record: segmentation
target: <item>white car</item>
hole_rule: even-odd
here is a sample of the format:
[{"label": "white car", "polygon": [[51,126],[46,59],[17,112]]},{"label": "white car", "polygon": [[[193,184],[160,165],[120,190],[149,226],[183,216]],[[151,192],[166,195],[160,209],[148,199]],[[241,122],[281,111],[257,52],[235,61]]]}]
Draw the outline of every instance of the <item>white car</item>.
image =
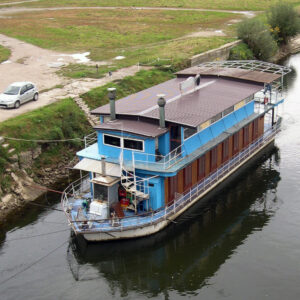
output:
[{"label": "white car", "polygon": [[13,83],[6,89],[4,93],[0,94],[0,107],[9,108],[19,108],[20,105],[28,101],[32,100],[37,101],[38,99],[38,91],[36,87],[33,83],[29,82],[16,82],[14,83]]}]

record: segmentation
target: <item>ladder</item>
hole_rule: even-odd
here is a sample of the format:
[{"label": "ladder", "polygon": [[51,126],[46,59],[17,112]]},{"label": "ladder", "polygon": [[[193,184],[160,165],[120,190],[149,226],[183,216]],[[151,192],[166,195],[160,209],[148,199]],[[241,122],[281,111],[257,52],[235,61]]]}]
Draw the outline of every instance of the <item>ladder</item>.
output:
[{"label": "ladder", "polygon": [[132,196],[132,202],[128,207],[128,209],[135,211],[136,214],[137,212],[137,206],[140,201],[148,200],[150,195],[149,194],[149,178],[144,178],[137,176],[136,177],[135,168],[134,155],[132,151],[132,167],[133,171],[128,171],[125,166],[123,156],[123,150],[122,150],[120,155],[121,177],[121,184],[127,192],[129,192]]}]

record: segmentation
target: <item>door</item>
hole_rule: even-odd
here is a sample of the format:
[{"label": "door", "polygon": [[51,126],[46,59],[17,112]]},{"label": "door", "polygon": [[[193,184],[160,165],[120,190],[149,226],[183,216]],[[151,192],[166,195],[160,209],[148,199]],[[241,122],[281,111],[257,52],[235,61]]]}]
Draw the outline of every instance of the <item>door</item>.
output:
[{"label": "door", "polygon": [[26,92],[27,90],[26,86],[23,86],[20,91],[20,102],[21,104],[27,101],[27,96]]},{"label": "door", "polygon": [[27,97],[27,101],[32,100],[34,96],[34,88],[32,84],[27,84],[27,89],[26,93],[28,98]]},{"label": "door", "polygon": [[170,151],[174,150],[175,149],[181,145],[181,130],[180,126],[176,125],[171,125],[169,126],[170,134]]}]

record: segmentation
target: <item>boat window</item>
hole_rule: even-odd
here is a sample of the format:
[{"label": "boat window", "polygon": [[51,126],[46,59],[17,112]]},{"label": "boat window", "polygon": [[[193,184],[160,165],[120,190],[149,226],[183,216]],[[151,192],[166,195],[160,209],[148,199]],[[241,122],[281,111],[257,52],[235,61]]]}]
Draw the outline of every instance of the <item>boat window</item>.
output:
[{"label": "boat window", "polygon": [[211,119],[211,124],[217,121],[222,118],[222,113],[220,113],[216,115],[212,118]]},{"label": "boat window", "polygon": [[223,116],[225,116],[234,111],[234,106],[232,106],[223,111]]},{"label": "boat window", "polygon": [[105,201],[109,200],[108,199],[108,188],[109,187],[98,184],[94,184],[94,199]]},{"label": "boat window", "polygon": [[121,145],[121,139],[118,137],[113,136],[109,135],[104,135],[104,144],[110,145],[118,147],[122,146]]},{"label": "boat window", "polygon": [[124,137],[124,148],[138,150],[143,151],[143,141],[136,140],[130,139],[125,139]]},{"label": "boat window", "polygon": [[197,133],[197,129],[196,128],[192,128],[186,127],[184,129],[184,139],[186,139],[193,135],[193,134]]}]

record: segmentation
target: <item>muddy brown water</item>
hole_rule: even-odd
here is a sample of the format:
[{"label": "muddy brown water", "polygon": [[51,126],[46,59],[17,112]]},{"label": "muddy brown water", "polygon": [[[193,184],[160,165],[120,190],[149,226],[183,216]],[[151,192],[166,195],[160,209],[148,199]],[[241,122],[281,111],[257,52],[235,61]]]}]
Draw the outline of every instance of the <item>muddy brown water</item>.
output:
[{"label": "muddy brown water", "polygon": [[[61,212],[33,207],[28,209],[20,216],[8,223],[5,231],[0,232],[0,299],[138,299],[180,299],[184,298],[211,299],[299,299],[300,295],[300,156],[300,76],[294,71],[287,80],[288,92],[281,132],[277,137],[275,147],[268,153],[215,194],[205,204],[196,206],[181,217],[178,222],[159,234],[139,240],[99,244],[86,244],[83,240],[72,237]],[[59,197],[49,193],[42,201],[54,208],[60,208]],[[291,57],[285,64],[291,64],[296,70],[300,70],[300,54]]]}]

